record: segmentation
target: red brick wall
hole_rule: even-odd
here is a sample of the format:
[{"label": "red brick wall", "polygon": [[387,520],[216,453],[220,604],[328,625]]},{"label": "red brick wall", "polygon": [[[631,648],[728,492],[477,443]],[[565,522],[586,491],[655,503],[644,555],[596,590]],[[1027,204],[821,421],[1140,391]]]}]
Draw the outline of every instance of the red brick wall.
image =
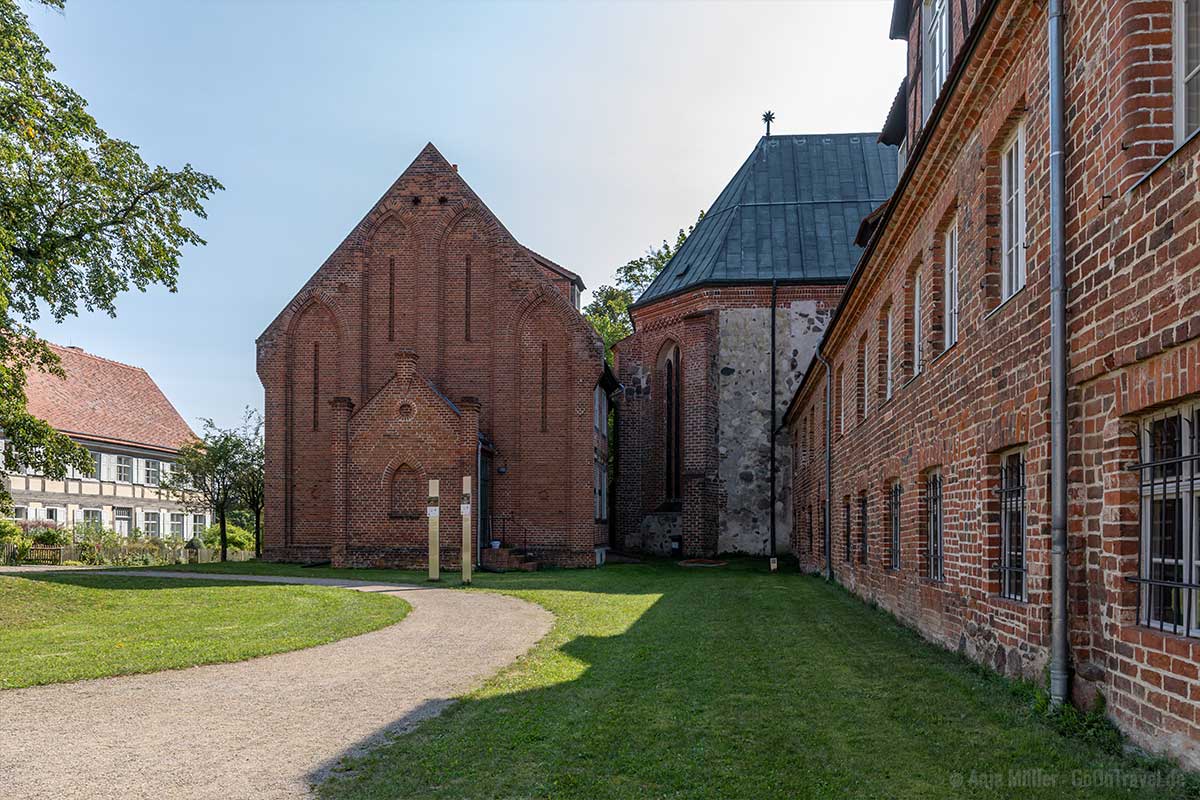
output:
[{"label": "red brick wall", "polygon": [[[461,409],[465,397],[479,399],[479,431],[494,444],[493,530],[500,538],[535,549],[544,560],[569,565],[594,565],[593,543],[604,534],[593,517],[593,390],[603,371],[602,343],[565,296],[432,146],[427,147],[258,340],[258,369],[266,394],[267,478],[268,498],[264,544],[267,558],[294,560],[329,558],[338,535],[348,535],[354,563],[411,562],[390,548],[408,547],[417,526],[389,519],[382,489],[391,460],[373,457],[347,472],[344,529],[337,527],[332,481],[331,438],[340,434],[326,423],[334,397],[345,397],[352,405],[351,428],[393,378],[398,350],[415,350],[421,376]],[[423,454],[421,466],[429,478],[442,469],[453,469],[450,505],[456,515],[465,456],[457,451]],[[396,453],[420,440],[407,434],[396,439]],[[320,344],[315,396],[312,345]],[[316,431],[312,422],[314,395],[319,418]],[[541,370],[543,345],[547,352],[547,369]]]},{"label": "red brick wall", "polygon": [[[618,544],[634,538],[644,516],[661,507],[665,500],[665,400],[663,358],[668,347],[677,346],[681,352],[682,498],[684,553],[689,556],[712,555],[716,552],[718,520],[727,493],[718,475],[719,455],[717,441],[719,425],[716,359],[718,350],[719,316],[723,309],[770,308],[771,287],[750,285],[695,289],[633,310],[635,332],[614,347],[616,372],[625,389],[619,400],[619,475],[615,488]],[[813,300],[823,309],[831,310],[841,293],[841,284],[778,287],[777,303],[781,308],[794,301]],[[781,354],[781,364],[788,364],[787,354]]]},{"label": "red brick wall", "polygon": [[[838,581],[897,614],[932,639],[1006,673],[1043,681],[1050,636],[1047,43],[1044,4],[1000,1],[966,69],[922,155],[824,348],[835,368],[856,369],[859,341],[867,340],[866,418],[833,438],[833,565]],[[1137,459],[1137,420],[1149,409],[1200,395],[1200,263],[1197,186],[1200,144],[1192,140],[1155,168],[1168,151],[1169,2],[1110,3],[1067,2],[1066,228],[1069,359],[1069,540],[1070,622],[1074,691],[1081,702],[1103,692],[1111,716],[1137,743],[1200,766],[1200,642],[1139,627],[1135,615],[1138,592],[1125,579],[1136,575],[1140,534],[1137,477],[1125,467]],[[823,569],[821,506],[824,494],[824,371],[818,368],[807,381],[789,418],[797,457],[795,549],[806,568]],[[1004,304],[999,303],[999,146],[1019,118],[1026,124],[1027,285]],[[994,566],[999,558],[998,472],[1001,452],[1016,445],[1026,448],[1028,603],[1002,599]],[[959,225],[960,342],[942,352],[942,233],[954,215]],[[934,467],[944,475],[945,582],[930,581],[923,563],[927,528],[921,485]],[[868,562],[860,565],[856,530],[852,563],[843,561],[841,497],[866,492],[870,508]],[[897,387],[891,400],[883,399],[881,319],[887,304],[904,311],[891,345],[897,356]],[[923,274],[926,364],[913,378],[910,299],[914,266]],[[901,569],[891,572],[886,492],[893,478],[903,483]],[[810,548],[805,511],[813,508],[815,534]]]}]

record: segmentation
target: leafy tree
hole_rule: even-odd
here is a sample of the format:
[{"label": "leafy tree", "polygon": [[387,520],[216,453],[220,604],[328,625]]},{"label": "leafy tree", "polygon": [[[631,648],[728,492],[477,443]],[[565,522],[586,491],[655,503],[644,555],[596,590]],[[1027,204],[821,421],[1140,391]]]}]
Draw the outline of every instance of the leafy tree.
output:
[{"label": "leafy tree", "polygon": [[648,249],[645,255],[630,261],[617,269],[615,276],[615,285],[602,285],[593,292],[592,299],[584,309],[584,313],[604,342],[606,357],[611,365],[612,359],[611,351],[613,345],[633,332],[628,310],[640,294],[648,287],[674,256],[705,215],[702,210],[693,226],[678,231],[674,244],[664,239],[660,247]]},{"label": "leafy tree", "polygon": [[220,536],[220,561],[226,561],[228,549],[227,520],[237,501],[238,483],[245,461],[245,440],[240,429],[219,429],[211,419],[205,419],[203,438],[186,444],[180,449],[174,468],[163,481],[162,488],[192,511],[201,513],[211,508],[217,514]]},{"label": "leafy tree", "polygon": [[[1,465],[8,472],[27,466],[51,478],[62,478],[71,466],[89,475],[93,466],[87,451],[28,413],[25,391],[27,373],[33,369],[64,378],[59,359],[30,326],[44,310],[58,322],[83,310],[115,313],[115,299],[120,292],[159,284],[175,292],[181,248],[205,243],[183,220],[185,214],[204,218],[203,201],[222,187],[217,180],[186,165],[178,171],[146,164],[133,144],[109,137],[87,111],[85,99],[54,78],[48,52],[15,0],[0,0],[0,428],[6,433]],[[9,508],[12,498],[0,485],[0,508]],[[43,5],[63,9],[65,0],[39,0]]]},{"label": "leafy tree", "polygon": [[243,440],[243,458],[237,481],[238,500],[242,508],[253,514],[254,549],[256,558],[261,558],[262,552],[261,520],[265,501],[264,477],[265,467],[265,444],[263,436],[263,417],[257,412],[247,408],[246,420],[241,433]]}]

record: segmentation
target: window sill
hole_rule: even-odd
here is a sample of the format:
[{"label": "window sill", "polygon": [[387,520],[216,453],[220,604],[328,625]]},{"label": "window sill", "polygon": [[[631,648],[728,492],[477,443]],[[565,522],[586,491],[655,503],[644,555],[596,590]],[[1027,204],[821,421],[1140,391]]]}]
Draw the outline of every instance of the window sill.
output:
[{"label": "window sill", "polygon": [[995,605],[1023,612],[1028,610],[1030,606],[1028,599],[1018,599],[1004,596],[1000,594],[990,594],[989,599]]},{"label": "window sill", "polygon": [[953,343],[946,347],[937,355],[931,360],[930,365],[931,367],[939,362],[948,354],[957,348],[958,344],[957,338]]},{"label": "window sill", "polygon": [[1200,136],[1200,128],[1187,136],[1165,156],[1153,166],[1140,178],[1128,190],[1127,194],[1131,194],[1148,181],[1160,170],[1176,158],[1179,153]]},{"label": "window sill", "polygon": [[1027,283],[1012,294],[995,308],[984,315],[983,321],[987,321],[999,314],[1017,298],[1021,296],[1026,290],[1028,285]]}]

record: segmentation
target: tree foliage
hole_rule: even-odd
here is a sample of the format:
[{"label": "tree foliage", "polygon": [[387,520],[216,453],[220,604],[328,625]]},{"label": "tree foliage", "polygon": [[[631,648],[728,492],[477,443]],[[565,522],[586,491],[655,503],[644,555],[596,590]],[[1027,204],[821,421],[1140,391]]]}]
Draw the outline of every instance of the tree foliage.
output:
[{"label": "tree foliage", "polygon": [[[61,478],[71,466],[90,474],[92,464],[87,452],[26,411],[26,373],[37,370],[64,377],[58,358],[29,326],[45,312],[58,322],[83,310],[115,314],[115,300],[122,291],[160,285],[175,292],[181,248],[205,243],[185,222],[185,216],[205,217],[203,202],[222,186],[217,180],[186,165],[177,171],[145,163],[133,144],[108,136],[87,111],[85,99],[52,76],[55,68],[16,0],[0,0],[0,428],[6,434],[2,468],[11,472],[25,466],[50,477]],[[0,486],[0,507],[7,507],[11,499]],[[44,5],[63,8],[63,0],[41,0]]]},{"label": "tree foliage", "polygon": [[205,512],[211,509],[216,513],[220,530],[221,562],[227,559],[228,542],[226,533],[228,515],[237,502],[238,487],[245,461],[245,439],[240,429],[221,429],[210,419],[205,419],[202,438],[186,444],[180,449],[174,467],[162,481],[162,488],[191,511]]},{"label": "tree foliage", "polygon": [[238,473],[237,484],[237,498],[241,507],[253,515],[253,527],[254,549],[256,557],[262,557],[262,543],[261,530],[262,514],[265,503],[265,443],[263,435],[263,418],[257,411],[247,409],[243,427],[240,432],[243,442],[242,462]]},{"label": "tree foliage", "polygon": [[664,239],[660,247],[650,247],[643,256],[632,260],[617,269],[614,279],[614,285],[602,285],[593,292],[592,299],[584,309],[584,313],[604,342],[606,357],[611,365],[613,345],[633,332],[628,309],[653,281],[684,244],[687,238],[704,217],[703,210],[693,225],[679,230],[673,242]]}]

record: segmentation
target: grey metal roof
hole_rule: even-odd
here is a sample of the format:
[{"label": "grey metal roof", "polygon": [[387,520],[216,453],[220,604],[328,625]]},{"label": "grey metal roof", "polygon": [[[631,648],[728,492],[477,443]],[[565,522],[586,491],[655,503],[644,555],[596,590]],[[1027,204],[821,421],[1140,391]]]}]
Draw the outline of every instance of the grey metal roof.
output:
[{"label": "grey metal roof", "polygon": [[761,138],[753,151],[674,257],[634,304],[638,306],[700,285],[771,282],[813,282],[848,279],[862,251],[854,242],[861,220],[891,195],[897,181],[897,148],[877,143],[878,133],[779,135]]}]

